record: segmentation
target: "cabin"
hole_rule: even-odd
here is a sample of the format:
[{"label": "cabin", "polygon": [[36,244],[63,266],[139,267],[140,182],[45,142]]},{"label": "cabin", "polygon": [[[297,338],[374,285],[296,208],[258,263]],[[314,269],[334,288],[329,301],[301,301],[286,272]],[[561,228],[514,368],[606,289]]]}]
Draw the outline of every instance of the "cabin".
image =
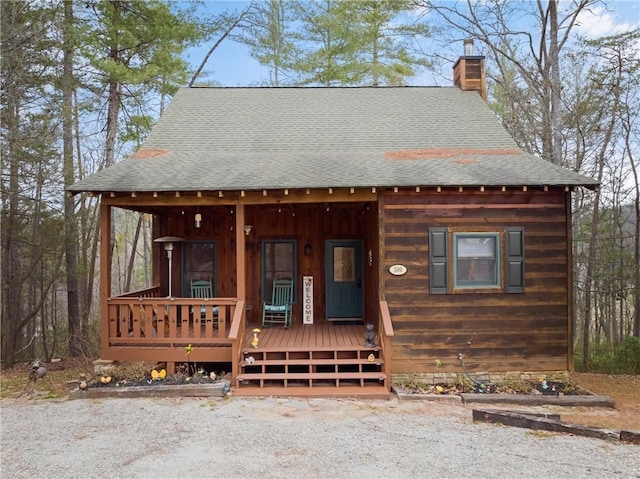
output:
[{"label": "cabin", "polygon": [[[101,359],[166,363],[170,372],[184,362],[229,364],[235,395],[384,396],[389,394],[392,379],[403,375],[458,374],[465,368],[469,373],[509,374],[559,372],[572,370],[572,275],[571,198],[576,188],[597,188],[597,181],[544,161],[520,149],[486,104],[483,56],[465,55],[455,64],[452,87],[313,88],[240,88],[194,87],[180,89],[140,149],[130,157],[69,187],[70,194],[85,192],[100,196],[100,275]],[[113,296],[110,249],[114,212],[120,208],[145,213],[153,219],[152,287]]]}]

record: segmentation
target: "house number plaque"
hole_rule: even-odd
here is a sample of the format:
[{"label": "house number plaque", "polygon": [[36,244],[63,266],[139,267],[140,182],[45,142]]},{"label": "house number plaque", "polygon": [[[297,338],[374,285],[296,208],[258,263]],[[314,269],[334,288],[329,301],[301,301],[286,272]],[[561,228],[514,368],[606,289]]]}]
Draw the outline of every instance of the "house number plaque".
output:
[{"label": "house number plaque", "polygon": [[405,265],[397,264],[389,267],[389,272],[393,275],[397,276],[401,276],[407,273],[407,268]]}]

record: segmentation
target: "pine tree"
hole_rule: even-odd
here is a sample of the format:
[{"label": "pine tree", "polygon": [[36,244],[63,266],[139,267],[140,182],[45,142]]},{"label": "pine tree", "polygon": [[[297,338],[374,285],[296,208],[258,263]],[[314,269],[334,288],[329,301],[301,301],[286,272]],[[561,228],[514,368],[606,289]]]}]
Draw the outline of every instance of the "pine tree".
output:
[{"label": "pine tree", "polygon": [[256,3],[243,21],[242,27],[241,41],[249,47],[250,55],[257,60],[260,64],[269,68],[270,74],[269,85],[277,87],[282,84],[291,83],[292,79],[292,69],[293,63],[299,52],[294,41],[291,29],[292,28],[293,14],[290,3],[285,0],[269,0],[264,2]]}]

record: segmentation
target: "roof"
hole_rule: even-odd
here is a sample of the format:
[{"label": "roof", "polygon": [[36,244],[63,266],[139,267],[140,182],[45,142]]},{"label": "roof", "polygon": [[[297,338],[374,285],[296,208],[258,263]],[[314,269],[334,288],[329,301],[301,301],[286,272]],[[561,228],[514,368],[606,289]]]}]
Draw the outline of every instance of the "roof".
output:
[{"label": "roof", "polygon": [[248,190],[287,188],[440,186],[596,186],[597,181],[556,166],[522,151],[502,126],[488,106],[477,93],[452,87],[313,88],[234,88],[197,87],[180,89],[137,153],[71,186],[70,191],[110,192]]}]

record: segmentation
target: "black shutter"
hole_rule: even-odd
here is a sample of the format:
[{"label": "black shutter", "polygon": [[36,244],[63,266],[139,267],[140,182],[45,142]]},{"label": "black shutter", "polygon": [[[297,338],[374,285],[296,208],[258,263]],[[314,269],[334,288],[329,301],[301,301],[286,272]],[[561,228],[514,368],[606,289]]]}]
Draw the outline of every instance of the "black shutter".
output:
[{"label": "black shutter", "polygon": [[520,227],[510,227],[506,229],[506,282],[505,293],[523,293],[525,285],[524,270],[524,228]]},{"label": "black shutter", "polygon": [[447,229],[443,227],[435,227],[429,229],[429,281],[431,294],[444,294],[448,293],[448,289],[447,244]]}]

